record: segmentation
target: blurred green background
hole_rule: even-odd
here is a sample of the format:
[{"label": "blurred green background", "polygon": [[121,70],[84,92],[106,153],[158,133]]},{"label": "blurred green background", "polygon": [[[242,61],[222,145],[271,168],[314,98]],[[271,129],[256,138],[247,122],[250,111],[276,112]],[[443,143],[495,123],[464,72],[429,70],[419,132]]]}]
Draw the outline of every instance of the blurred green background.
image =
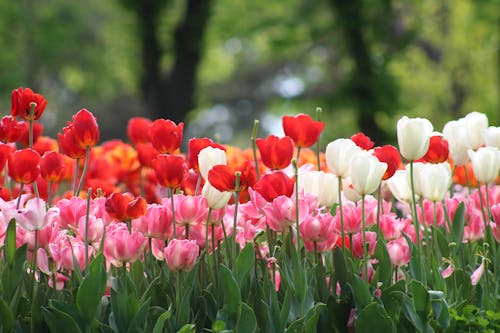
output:
[{"label": "blurred green background", "polygon": [[500,122],[500,0],[444,0],[440,1],[366,0],[107,0],[70,1],[64,0],[0,0],[0,112],[5,115],[10,109],[10,92],[19,86],[30,87],[44,95],[50,102],[42,119],[47,136],[59,132],[71,115],[83,107],[91,110],[98,117],[103,139],[125,138],[127,120],[133,116],[160,117],[187,122],[185,137],[215,136],[222,142],[248,147],[253,119],[261,119],[260,137],[270,133],[281,134],[281,115],[303,112],[314,116],[316,106],[324,109],[321,118],[327,124],[321,140],[323,145],[336,137],[348,137],[361,129],[379,144],[395,142],[396,122],[402,115],[428,117],[439,132],[447,121],[458,118],[474,110],[488,114],[490,125],[498,126]]}]

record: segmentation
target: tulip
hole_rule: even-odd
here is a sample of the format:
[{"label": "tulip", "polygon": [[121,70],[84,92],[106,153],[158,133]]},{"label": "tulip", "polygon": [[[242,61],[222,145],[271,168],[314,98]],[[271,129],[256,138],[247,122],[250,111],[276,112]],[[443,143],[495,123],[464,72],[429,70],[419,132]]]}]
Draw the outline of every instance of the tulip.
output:
[{"label": "tulip", "polygon": [[24,122],[19,122],[15,120],[13,116],[4,116],[0,122],[0,142],[11,143],[18,141],[21,135],[21,131],[23,130],[24,126]]},{"label": "tulip", "polygon": [[133,230],[139,231],[146,237],[152,238],[159,239],[164,241],[170,238],[172,234],[172,221],[171,214],[169,210],[167,205],[149,204],[151,205],[147,205],[146,213],[142,216],[133,220],[132,221]]},{"label": "tulip", "polygon": [[174,239],[169,242],[168,246],[164,249],[164,255],[168,266],[170,270],[174,272],[181,271],[187,272],[192,270],[196,263],[196,259],[198,258],[199,251],[199,247],[194,240],[185,240]]},{"label": "tulip", "polygon": [[359,147],[364,150],[369,150],[374,147],[374,142],[367,136],[364,133],[360,132],[351,136],[351,140]]},{"label": "tulip", "polygon": [[346,178],[349,174],[349,167],[351,159],[357,154],[362,151],[353,141],[349,139],[337,139],[329,143],[326,148],[326,162],[329,170],[339,177]]},{"label": "tulip", "polygon": [[408,203],[412,202],[412,194],[411,189],[408,172],[407,170],[397,170],[393,176],[387,180],[387,184],[393,196],[399,201],[403,201]]},{"label": "tulip", "polygon": [[[284,196],[279,196],[270,204],[265,206],[263,210],[266,217],[266,223],[271,229],[277,232],[288,232],[293,225],[296,224],[296,210],[297,206],[294,199]],[[300,199],[298,203],[299,215],[299,225],[309,214],[309,209],[307,203]]]},{"label": "tulip", "polygon": [[173,189],[180,187],[183,181],[187,175],[187,166],[183,157],[179,155],[173,155],[159,154],[155,160],[154,159],[152,163],[158,183],[163,186]]},{"label": "tulip", "polygon": [[289,177],[283,172],[279,171],[270,174],[264,175],[252,188],[259,193],[266,201],[271,202],[279,196],[291,197],[294,189],[294,180]]},{"label": "tulip", "polygon": [[419,182],[421,189],[422,196],[426,199],[431,201],[436,202],[443,200],[452,182],[451,171],[449,163],[445,162],[444,163],[432,164],[424,164],[420,171],[419,177]]},{"label": "tulip", "polygon": [[123,221],[137,218],[146,214],[147,204],[144,198],[140,197],[135,198],[129,193],[121,194],[123,193],[112,193],[105,201],[105,209],[107,213],[110,216],[120,221]]},{"label": "tulip", "polygon": [[152,123],[150,119],[142,117],[133,117],[129,119],[127,126],[127,135],[130,140],[136,145],[140,143],[143,144],[150,142],[149,137],[149,129]]},{"label": "tulip", "polygon": [[83,148],[93,147],[98,143],[99,139],[99,130],[96,118],[94,116],[91,112],[85,109],[82,109],[73,116],[72,121],[74,129],[74,137],[79,146]]},{"label": "tulip", "polygon": [[363,265],[367,264],[367,260],[370,256],[374,254],[377,241],[377,232],[366,231],[364,237],[362,233],[357,233],[353,235],[352,240],[352,246],[351,248],[354,256],[365,259],[365,263]]},{"label": "tulip", "polygon": [[338,201],[338,196],[337,192],[338,184],[338,179],[335,175],[321,171],[309,171],[300,174],[299,179],[299,189],[305,190],[303,192],[309,193],[316,196],[319,206],[329,207]]},{"label": "tulip", "polygon": [[397,123],[397,138],[400,152],[403,157],[409,161],[414,161],[424,156],[428,149],[430,137],[433,130],[433,127],[429,120],[422,118],[409,118],[404,115]]},{"label": "tulip", "polygon": [[85,200],[79,197],[72,197],[69,199],[62,199],[58,201],[55,206],[59,208],[60,214],[60,218],[59,223],[62,228],[67,229],[73,229],[77,228],[80,220],[86,213],[86,208],[87,204]]},{"label": "tulip", "polygon": [[[361,194],[353,187],[352,180],[350,176],[341,179],[342,192],[345,197],[352,202],[357,202],[362,199],[361,198]],[[339,200],[339,204],[341,199],[342,195],[340,193]]]},{"label": "tulip", "polygon": [[487,128],[482,130],[482,134],[484,142],[485,142],[486,146],[494,147],[498,149],[500,149],[500,127],[495,127],[491,126]]},{"label": "tulip", "polygon": [[217,147],[208,146],[200,151],[198,155],[198,164],[200,173],[205,181],[208,179],[208,174],[211,168],[217,165],[227,165],[226,153],[224,149],[216,148]]},{"label": "tulip", "polygon": [[382,178],[384,180],[390,179],[399,168],[401,163],[401,159],[398,149],[391,145],[385,145],[381,147],[376,147],[373,151],[373,155],[381,162],[387,163],[387,169],[385,173]]},{"label": "tulip", "polygon": [[390,259],[392,265],[397,267],[405,265],[410,261],[410,249],[406,239],[401,237],[395,240],[389,241],[386,245],[387,251],[389,255]]},{"label": "tulip", "polygon": [[85,157],[86,153],[86,149],[81,147],[76,138],[75,128],[70,121],[67,126],[63,128],[63,134],[58,133],[59,144],[62,152],[68,156],[74,159],[79,159]]},{"label": "tulip", "polygon": [[144,252],[147,240],[140,232],[134,232],[130,233],[126,224],[121,222],[111,224],[107,227],[103,251],[105,257],[108,262],[117,267],[120,267],[127,263],[135,262]]},{"label": "tulip", "polygon": [[46,99],[42,95],[33,92],[30,88],[24,88],[20,87],[12,91],[11,98],[11,115],[14,117],[18,116],[26,120],[38,120],[44,111],[46,107],[47,103]]},{"label": "tulip", "polygon": [[344,233],[349,234],[354,234],[360,232],[362,228],[361,211],[353,204],[348,205],[344,205],[342,208],[337,206],[337,213],[335,216],[335,222],[334,226],[335,230],[339,233],[341,232],[340,219],[339,221],[340,211],[341,208],[343,213],[344,221]]},{"label": "tulip", "polygon": [[77,235],[82,242],[85,242],[86,228],[87,230],[87,240],[88,244],[93,244],[97,249],[101,241],[104,230],[104,223],[102,218],[98,218],[92,215],[88,216],[88,222],[86,222],[86,216],[82,216],[79,220],[78,224]]},{"label": "tulip", "polygon": [[294,142],[290,138],[286,136],[282,138],[278,138],[277,136],[271,135],[265,139],[259,138],[256,140],[256,144],[260,152],[261,156],[262,163],[267,167],[273,170],[280,170],[286,168],[291,162],[293,156],[294,146]]},{"label": "tulip", "polygon": [[475,177],[479,182],[488,183],[494,181],[498,175],[500,168],[500,152],[498,149],[491,147],[481,147],[476,151],[468,150],[468,154],[471,160],[474,173]]},{"label": "tulip", "polygon": [[471,280],[471,284],[474,286],[478,284],[484,272],[485,268],[485,260],[486,259],[482,258],[480,266],[473,272],[470,278]]},{"label": "tulip", "polygon": [[474,111],[468,114],[464,117],[464,121],[466,132],[465,131],[467,146],[470,149],[476,149],[482,146],[484,143],[482,135],[483,130],[488,127],[488,120],[485,114]]},{"label": "tulip", "polygon": [[447,161],[449,153],[449,146],[447,141],[440,135],[433,135],[430,139],[429,147],[426,153],[421,160],[431,163],[441,163]]},{"label": "tulip", "polygon": [[361,153],[356,155],[351,159],[349,171],[354,189],[362,195],[371,194],[377,189],[387,169],[387,164],[379,161],[376,157],[368,153]]},{"label": "tulip", "polygon": [[40,155],[35,151],[31,149],[27,148],[28,149],[18,150],[13,153],[13,154],[9,156],[8,165],[8,174],[12,179],[18,183],[25,184],[33,183],[36,179],[40,173],[39,162],[40,164]]},{"label": "tulip", "polygon": [[176,151],[180,146],[182,142],[184,124],[180,122],[177,126],[173,121],[164,119],[156,119],[151,125],[149,129],[149,138],[153,145],[159,152],[164,154],[168,153],[172,153]]},{"label": "tulip", "polygon": [[302,148],[309,147],[313,145],[318,139],[324,127],[324,123],[319,121],[315,121],[308,115],[304,114],[300,114],[295,116],[283,116],[282,123],[285,135],[291,138],[294,142],[297,147]]},{"label": "tulip", "polygon": [[137,156],[141,166],[146,167],[152,168],[153,166],[153,161],[159,154],[159,153],[153,146],[150,142],[146,143],[136,143],[135,146],[137,152]]},{"label": "tulip", "polygon": [[467,144],[465,132],[466,132],[466,128],[465,119],[462,118],[456,121],[451,121],[445,124],[443,131],[443,137],[447,140],[449,147],[449,152],[452,158],[455,165],[464,165],[467,161]]},{"label": "tulip", "polygon": [[15,151],[15,147],[6,144],[0,143],[0,171],[3,170],[10,156]]},{"label": "tulip", "polygon": [[[29,122],[20,122],[22,123],[22,127],[20,131],[19,139],[17,141],[21,146],[25,147],[29,147],[30,145],[29,139],[30,133],[30,126]],[[33,127],[32,135],[33,137],[33,144],[37,143],[38,140],[43,133],[43,126],[41,123],[35,122],[36,123],[32,123]]]},{"label": "tulip", "polygon": [[313,215],[308,215],[300,225],[299,227],[302,239],[307,242],[323,242],[327,240],[333,232],[333,222],[334,218],[328,213],[323,214]]},{"label": "tulip", "polygon": [[63,155],[54,151],[49,151],[44,153],[40,161],[40,174],[45,181],[50,182],[58,182],[64,177],[66,169],[66,165],[64,161]]},{"label": "tulip", "polygon": [[206,182],[202,190],[202,196],[206,198],[208,205],[211,209],[219,209],[225,207],[231,197],[231,193],[226,191],[219,191],[208,182]]},{"label": "tulip", "polygon": [[40,230],[49,224],[57,223],[59,219],[59,210],[57,207],[53,207],[46,211],[46,205],[44,200],[39,198],[32,198],[26,202],[26,206],[20,209],[15,214],[16,221],[24,230],[31,231]]},{"label": "tulip", "polygon": [[[175,210],[175,219],[178,225],[195,225],[206,220],[208,209],[208,204],[207,199],[202,196],[196,195],[198,196],[178,194],[174,196]],[[161,203],[166,204],[163,199]]]},{"label": "tulip", "polygon": [[[226,164],[225,147],[219,144],[215,143],[210,139],[206,138],[193,138],[189,140],[188,149],[188,166],[196,172],[200,173],[199,160],[200,162],[199,155],[201,151],[208,147],[216,148],[225,152],[222,154],[219,152],[213,154],[218,154],[214,160],[217,161],[219,157],[221,162],[216,164]],[[205,154],[202,158],[202,163],[205,163],[204,170],[203,174],[205,174],[204,180],[211,166],[207,169],[209,163],[207,163],[207,158],[211,157],[213,151],[207,150]]]},{"label": "tulip", "polygon": [[[248,186],[252,186],[255,182],[255,176],[254,171],[251,167],[250,163],[247,161],[237,168],[232,167],[227,165],[216,165],[209,170],[208,177],[208,181],[216,188],[220,191],[238,192],[245,190]],[[237,173],[239,173],[239,181],[237,185]]]}]

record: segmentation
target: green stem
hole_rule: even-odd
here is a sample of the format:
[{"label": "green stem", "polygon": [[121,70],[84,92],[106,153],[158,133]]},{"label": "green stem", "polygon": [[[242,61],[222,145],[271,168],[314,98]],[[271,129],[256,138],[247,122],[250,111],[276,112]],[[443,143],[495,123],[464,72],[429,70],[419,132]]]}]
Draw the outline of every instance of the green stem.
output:
[{"label": "green stem", "polygon": [[[320,142],[319,137],[316,143],[316,147],[317,163],[317,167],[318,171],[321,171],[320,151]],[[320,107],[317,107],[316,110],[316,120],[319,121],[320,121],[322,110]]]},{"label": "green stem", "polygon": [[88,228],[89,220],[90,204],[90,200],[92,192],[92,188],[89,188],[88,191],[87,196],[85,222],[85,272],[87,272],[87,268],[89,261],[88,244],[89,246],[88,237]]},{"label": "green stem", "polygon": [[438,243],[437,238],[437,202],[435,201],[433,201],[433,234],[432,238],[434,245],[434,254],[436,259],[438,259],[440,255]]},{"label": "green stem", "polygon": [[382,204],[381,183],[380,183],[377,190],[377,203],[376,220],[377,240],[378,243],[380,236],[380,216],[382,208]]},{"label": "green stem", "polygon": [[239,202],[240,186],[240,182],[241,172],[237,171],[235,174],[235,189],[234,197],[235,203],[234,207],[233,224],[233,236],[232,238],[234,242],[233,244],[233,248],[231,262],[232,265],[235,261],[236,256],[238,251],[237,234],[237,228],[238,208]]},{"label": "green stem", "polygon": [[254,122],[251,139],[253,154],[254,161],[255,165],[255,169],[257,178],[257,180],[260,180],[260,173],[258,161],[257,156],[256,140],[258,132],[259,126],[259,120],[255,119]]},{"label": "green stem", "polygon": [[[299,180],[298,168],[297,163],[298,159],[293,161],[292,162],[293,166],[295,175],[295,214],[296,224],[297,246],[297,251],[299,255],[300,253],[300,239],[299,218],[299,186],[298,188]],[[300,148],[299,146],[297,156],[297,158],[300,152]]]},{"label": "green stem", "polygon": [[362,208],[361,206],[362,212],[361,210],[362,218],[362,230],[363,250],[363,262],[365,275],[365,279],[367,284],[369,283],[368,270],[368,250],[366,240],[365,219],[365,194],[362,194],[361,202]]},{"label": "green stem", "polygon": [[[468,165],[464,164],[464,169],[466,181],[466,186],[468,190],[469,195],[470,195],[472,191],[471,192],[470,180],[468,171],[467,166]],[[479,186],[479,181],[478,184]]]},{"label": "green stem", "polygon": [[207,255],[207,259],[208,258],[209,250],[209,245],[208,238],[209,240],[208,234],[209,236],[209,231],[210,219],[212,211],[212,208],[209,208],[208,213],[206,224],[205,244],[205,251]]},{"label": "green stem", "polygon": [[80,158],[76,158],[75,163],[75,169],[74,178],[73,187],[74,195],[76,195],[77,191],[78,182],[79,174],[79,168]]},{"label": "green stem", "polygon": [[88,170],[90,157],[90,153],[91,147],[89,146],[86,147],[85,161],[84,166],[78,187],[75,193],[74,194],[75,196],[79,195],[80,192],[83,186],[86,176],[86,174]]},{"label": "green stem", "polygon": [[414,182],[414,162],[410,160],[410,181],[412,196],[413,217],[414,223],[416,240],[418,268],[417,269],[417,279],[426,284],[425,280],[425,276],[423,274],[423,262],[421,252],[420,228],[420,223],[418,219],[417,209],[416,204],[415,187]]},{"label": "green stem", "polygon": [[345,240],[344,221],[343,211],[342,202],[342,191],[341,193],[342,185],[342,177],[340,176],[338,176],[338,191],[339,209],[340,219],[341,229],[342,249],[344,252],[345,248]]},{"label": "green stem", "polygon": [[175,213],[174,196],[174,190],[173,188],[169,188],[169,193],[171,204],[171,209],[173,228],[173,238],[175,239],[177,238],[176,223]]},{"label": "green stem", "polygon": [[19,210],[20,206],[21,199],[24,187],[24,183],[20,183],[20,186],[19,193],[16,205],[16,210]]}]

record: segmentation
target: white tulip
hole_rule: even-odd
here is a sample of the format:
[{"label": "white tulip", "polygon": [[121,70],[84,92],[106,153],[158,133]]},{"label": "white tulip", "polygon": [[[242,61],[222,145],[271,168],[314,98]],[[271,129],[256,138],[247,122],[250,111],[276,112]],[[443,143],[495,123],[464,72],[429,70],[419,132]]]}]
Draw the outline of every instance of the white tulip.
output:
[{"label": "white tulip", "polygon": [[226,191],[222,192],[218,190],[214,187],[207,181],[204,185],[202,191],[202,196],[206,198],[208,203],[209,207],[213,209],[219,209],[224,207],[229,201],[231,197],[231,193]]},{"label": "white tulip", "polygon": [[200,173],[206,182],[208,179],[208,175],[209,171],[213,166],[218,165],[226,165],[227,163],[226,154],[224,150],[216,148],[210,146],[201,150],[198,156],[198,161],[199,165]]},{"label": "white tulip", "polygon": [[424,156],[428,150],[431,133],[433,132],[433,127],[429,120],[422,118],[409,118],[404,115],[397,123],[397,138],[400,152],[403,157],[409,161],[414,161]]},{"label": "white tulip", "polygon": [[374,156],[367,152],[363,152],[355,155],[351,160],[349,169],[353,187],[362,195],[370,194],[376,191],[381,182],[383,176],[387,169],[387,163],[381,162]]},{"label": "white tulip", "polygon": [[468,148],[472,149],[476,149],[482,146],[484,143],[482,135],[482,131],[488,127],[488,120],[486,115],[482,113],[476,112],[471,112],[464,117],[466,128],[467,140],[467,144]]},{"label": "white tulip", "polygon": [[304,192],[309,193],[315,195],[320,206],[329,207],[338,201],[338,178],[334,175],[330,173],[326,173],[322,171],[306,171],[308,172],[301,173],[298,178],[299,180],[299,188],[304,190]]},{"label": "white tulip", "polygon": [[351,178],[349,175],[348,177],[342,178],[342,192],[345,197],[349,200],[353,202],[357,202],[361,200],[361,196],[359,192],[353,187]]},{"label": "white tulip", "polygon": [[448,162],[434,164],[430,163],[424,164],[420,171],[419,176],[419,181],[421,189],[422,195],[425,199],[436,202],[443,200],[450,186],[452,181],[451,172],[450,166]]},{"label": "white tulip", "polygon": [[339,176],[343,178],[349,176],[349,167],[351,159],[358,153],[362,152],[362,149],[355,144],[352,140],[343,138],[334,140],[327,145],[325,155],[328,168],[331,171],[337,176]]},{"label": "white tulip", "polygon": [[500,151],[493,147],[480,147],[477,151],[469,150],[468,151],[469,156],[471,160],[474,173],[475,177],[479,182],[488,183],[494,181],[498,175],[500,168]]},{"label": "white tulip", "polygon": [[[394,197],[399,201],[410,203],[412,202],[412,198],[411,185],[409,179],[408,170],[397,170],[393,176],[385,181]],[[418,196],[416,196],[416,200],[418,200]]]},{"label": "white tulip", "polygon": [[487,128],[482,130],[482,134],[484,142],[487,146],[494,147],[498,149],[500,149],[500,127],[497,127],[491,126]]},{"label": "white tulip", "polygon": [[446,123],[443,129],[443,137],[448,141],[449,149],[452,158],[455,165],[464,165],[467,161],[468,157],[467,152],[468,147],[467,141],[465,120],[463,117],[462,119],[450,121],[451,122]]}]

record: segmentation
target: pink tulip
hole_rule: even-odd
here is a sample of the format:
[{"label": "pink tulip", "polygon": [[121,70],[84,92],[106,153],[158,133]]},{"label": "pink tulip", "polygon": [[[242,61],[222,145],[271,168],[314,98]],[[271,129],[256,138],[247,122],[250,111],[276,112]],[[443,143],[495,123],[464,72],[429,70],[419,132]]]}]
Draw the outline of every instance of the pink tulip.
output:
[{"label": "pink tulip", "polygon": [[[59,234],[59,226],[56,224],[50,224],[38,231],[38,248],[44,248],[48,247],[48,245],[56,240]],[[23,229],[18,229],[17,234],[18,239],[22,244],[26,243],[28,245],[28,249],[31,251],[35,248],[35,231],[26,231]]]},{"label": "pink tulip", "polygon": [[46,210],[46,205],[43,199],[36,198],[32,198],[27,201],[25,207],[18,210],[15,216],[16,222],[24,229],[28,231],[32,231],[39,230],[43,229],[46,225],[56,223],[59,221],[59,208],[55,207],[52,207]]},{"label": "pink tulip", "polygon": [[[192,196],[179,194],[174,196],[175,216],[177,225],[194,225],[205,221],[207,217],[208,209],[208,203],[206,199],[202,196]],[[163,205],[170,205],[170,199],[168,199],[168,204],[165,199],[161,201]]]},{"label": "pink tulip", "polygon": [[59,200],[56,204],[60,211],[60,218],[59,222],[62,228],[67,229],[76,229],[78,225],[80,218],[86,214],[86,201],[79,197],[73,197],[69,199],[63,199]]},{"label": "pink tulip", "polygon": [[[104,230],[104,224],[102,219],[92,215],[89,216],[87,232],[87,240],[88,244],[92,244],[94,247],[98,248],[102,239],[103,234]],[[86,216],[82,216],[78,223],[77,235],[81,241],[85,242],[85,232]]]},{"label": "pink tulip", "polygon": [[146,214],[132,221],[133,230],[141,232],[145,237],[155,238],[159,239],[164,240],[171,238],[173,232],[172,219],[170,210],[167,206],[155,204],[149,204],[146,210]]},{"label": "pink tulip", "polygon": [[471,284],[474,286],[478,284],[484,272],[485,268],[485,260],[483,257],[480,265],[472,274],[470,278],[471,278]]},{"label": "pink tulip", "polygon": [[[361,210],[352,204],[345,204],[342,208],[344,220],[344,230],[345,234],[354,234],[360,232],[362,228]],[[335,229],[337,233],[341,233],[340,208],[341,207],[337,207],[337,212],[335,216]]]},{"label": "pink tulip", "polygon": [[385,214],[380,216],[380,221],[379,226],[386,240],[393,240],[402,237],[401,231],[405,229],[409,225],[411,224],[411,220],[402,218],[398,218],[393,214]]},{"label": "pink tulip", "polygon": [[143,254],[147,239],[139,232],[129,232],[126,224],[122,222],[114,223],[109,225],[106,231],[106,236],[104,244],[104,255],[107,261],[116,267],[120,267],[125,263],[131,263],[135,261]]},{"label": "pink tulip", "polygon": [[[362,233],[357,233],[353,235],[352,250],[355,257],[362,258],[363,256],[363,240]],[[374,254],[376,243],[377,234],[376,232],[366,231],[365,233],[366,237],[366,241],[368,244],[368,256],[370,256]]]},{"label": "pink tulip", "polygon": [[446,279],[446,278],[450,277],[453,273],[455,268],[453,264],[454,263],[450,263],[448,267],[444,269],[441,273],[441,276]]},{"label": "pink tulip", "polygon": [[[69,278],[65,275],[61,273],[56,273],[56,290],[61,291],[64,287],[65,282],[69,280]],[[51,279],[50,277],[48,284],[50,288],[54,288],[53,281],[52,277]]]},{"label": "pink tulip", "polygon": [[40,271],[47,275],[48,275],[52,274],[49,268],[49,260],[47,254],[47,253],[44,248],[39,248],[37,251],[37,258],[36,256],[37,261],[37,265]]},{"label": "pink tulip", "polygon": [[467,242],[474,242],[484,237],[484,234],[485,230],[481,215],[478,213],[476,213],[471,216],[471,219],[466,226],[464,226],[462,242],[466,243]]},{"label": "pink tulip", "polygon": [[500,203],[498,203],[496,204],[491,206],[491,214],[494,222],[498,225],[500,225]]},{"label": "pink tulip", "polygon": [[194,266],[198,257],[199,251],[199,247],[195,241],[182,239],[174,239],[169,242],[168,246],[164,249],[164,255],[168,266],[170,270],[175,272],[179,271],[183,271],[187,272],[191,270]]},{"label": "pink tulip", "polygon": [[[316,251],[321,252],[319,253],[331,251],[334,247],[335,247],[340,236],[336,233],[334,232],[330,232],[329,237],[324,241],[320,242],[316,242]],[[314,252],[314,242],[304,240],[304,246],[308,252]]]},{"label": "pink tulip", "polygon": [[305,241],[314,242],[322,242],[326,241],[333,232],[333,217],[328,213],[323,214],[314,215],[308,215],[304,220],[299,226],[302,239]]},{"label": "pink tulip", "polygon": [[386,245],[387,250],[389,254],[392,265],[397,267],[402,266],[406,264],[410,261],[410,249],[408,244],[405,238],[400,238],[398,239],[389,241]]},{"label": "pink tulip", "polygon": [[[417,208],[417,212],[419,221],[427,226],[431,226],[434,225],[434,203],[424,198],[423,203],[423,207],[424,215],[422,218],[422,209],[419,205]],[[439,227],[445,224],[444,211],[441,202],[436,202],[436,225]]]}]

